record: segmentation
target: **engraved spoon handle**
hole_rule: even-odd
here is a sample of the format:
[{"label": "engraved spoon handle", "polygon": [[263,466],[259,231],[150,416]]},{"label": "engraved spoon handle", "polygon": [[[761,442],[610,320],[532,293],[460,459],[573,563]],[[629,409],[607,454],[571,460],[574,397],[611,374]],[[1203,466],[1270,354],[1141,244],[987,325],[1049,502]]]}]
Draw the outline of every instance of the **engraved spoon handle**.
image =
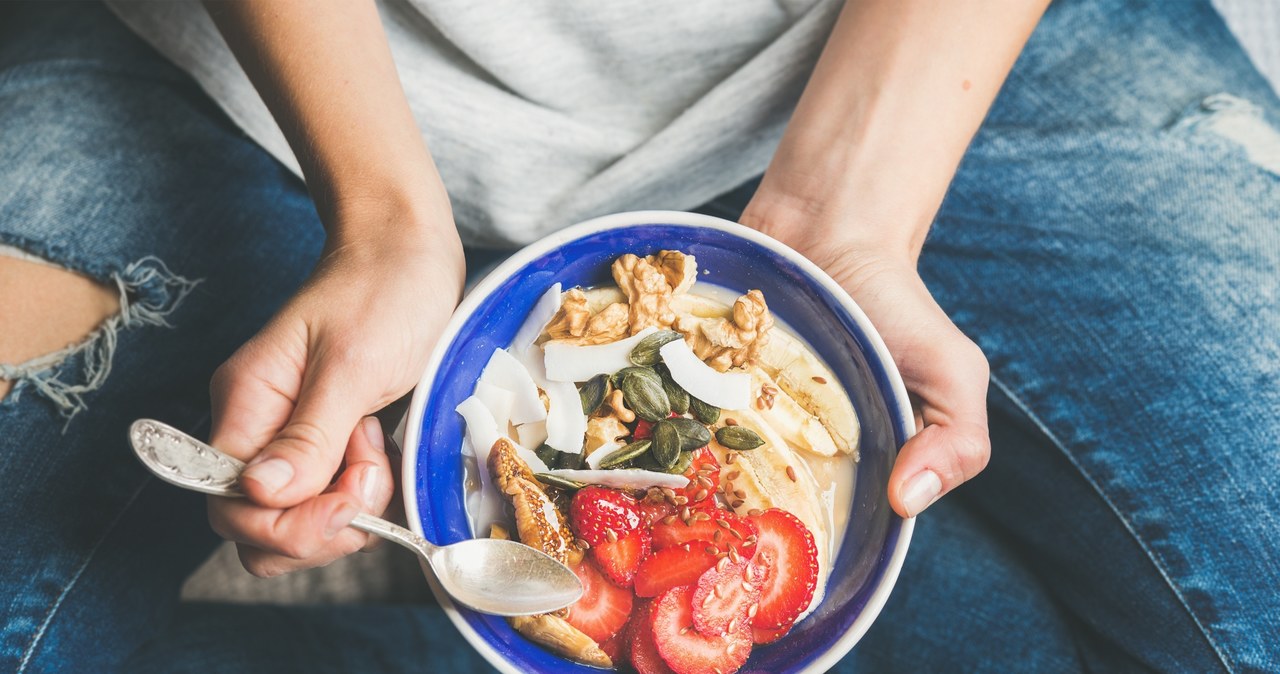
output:
[{"label": "engraved spoon handle", "polygon": [[[130,426],[130,441],[140,461],[160,479],[182,488],[213,495],[236,498],[245,497],[237,479],[246,464],[171,426],[152,419],[138,419]],[[408,529],[373,515],[360,512],[350,524],[354,528],[385,538],[408,548],[429,561],[437,546]]]}]

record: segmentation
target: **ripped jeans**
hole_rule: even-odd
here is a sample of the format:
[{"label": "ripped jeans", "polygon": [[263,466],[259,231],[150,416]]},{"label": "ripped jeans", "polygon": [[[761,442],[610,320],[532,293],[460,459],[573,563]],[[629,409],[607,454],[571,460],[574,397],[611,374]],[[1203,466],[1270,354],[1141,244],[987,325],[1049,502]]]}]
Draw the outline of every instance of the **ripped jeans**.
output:
[{"label": "ripped jeans", "polygon": [[[838,671],[1280,671],[1280,265],[1280,100],[1251,66],[1207,2],[1058,1],[1049,9],[963,162],[921,257],[921,273],[940,303],[991,359],[993,462],[983,474],[921,516],[902,576],[883,614]],[[134,38],[101,7],[45,5],[33,9],[0,5],[0,244],[117,287],[124,310],[86,342],[41,362],[5,366],[16,387],[0,404],[0,671],[480,671],[487,670],[434,605],[268,607],[178,603],[178,587],[217,542],[205,524],[203,498],[151,480],[130,454],[124,432],[136,416],[159,417],[199,434],[208,432],[208,377],[303,281],[319,253],[324,235],[302,184],[238,131],[189,79]],[[734,219],[755,187],[747,185],[700,210]]]}]

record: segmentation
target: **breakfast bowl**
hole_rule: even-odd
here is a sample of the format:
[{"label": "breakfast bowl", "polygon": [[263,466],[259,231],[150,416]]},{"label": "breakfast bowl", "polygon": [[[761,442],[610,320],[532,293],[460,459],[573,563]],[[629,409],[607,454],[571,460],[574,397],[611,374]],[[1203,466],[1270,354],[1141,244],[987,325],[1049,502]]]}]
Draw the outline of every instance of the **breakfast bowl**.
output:
[{"label": "breakfast bowl", "polygon": [[[778,641],[755,647],[740,672],[823,672],[835,664],[865,633],[886,602],[906,555],[914,522],[900,517],[890,508],[885,488],[898,450],[914,431],[914,419],[903,383],[884,344],[863,312],[837,283],[805,257],[759,232],[715,217],[681,212],[648,211],[613,214],[569,227],[524,248],[496,267],[468,293],[442,334],[416,390],[405,422],[403,492],[409,527],[437,544],[449,544],[478,536],[469,504],[463,449],[466,428],[457,408],[472,395],[494,351],[508,347],[553,283],[565,288],[593,288],[610,282],[610,265],[622,255],[680,251],[697,259],[697,287],[712,286],[740,294],[756,288],[768,299],[773,316],[818,356],[848,396],[858,427],[856,468],[836,518],[845,520],[836,531],[821,597]],[[520,635],[506,620],[454,605],[427,574],[438,600],[465,639],[497,669],[506,672],[599,672],[596,668],[568,661]]]}]

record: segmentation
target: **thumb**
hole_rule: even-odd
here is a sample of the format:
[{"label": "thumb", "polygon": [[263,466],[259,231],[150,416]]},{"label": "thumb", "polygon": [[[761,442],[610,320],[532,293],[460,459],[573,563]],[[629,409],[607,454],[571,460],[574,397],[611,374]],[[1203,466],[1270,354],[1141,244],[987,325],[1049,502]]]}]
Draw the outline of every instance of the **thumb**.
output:
[{"label": "thumb", "polygon": [[322,361],[310,363],[304,376],[297,402],[286,424],[248,465],[241,477],[242,488],[255,503],[272,508],[289,508],[317,495],[330,485],[342,461],[347,443],[362,415],[362,410],[351,399],[352,388],[340,369]]},{"label": "thumb", "polygon": [[990,453],[988,436],[985,425],[976,424],[958,425],[928,425],[903,446],[889,481],[889,498],[891,506],[903,517],[913,517],[931,505],[943,495],[977,474],[985,467]]}]

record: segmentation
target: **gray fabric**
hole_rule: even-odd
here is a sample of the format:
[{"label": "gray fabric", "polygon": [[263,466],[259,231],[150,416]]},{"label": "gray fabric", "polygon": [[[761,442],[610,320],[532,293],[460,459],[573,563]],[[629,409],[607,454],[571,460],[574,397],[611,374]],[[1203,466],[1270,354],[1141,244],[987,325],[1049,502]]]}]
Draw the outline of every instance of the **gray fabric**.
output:
[{"label": "gray fabric", "polygon": [[[464,243],[483,246],[521,245],[586,217],[635,208],[691,209],[763,171],[839,7],[836,0],[653,0],[641,3],[566,3],[561,0],[488,0],[482,3],[441,0],[383,0],[379,8],[408,99],[448,188]],[[271,117],[199,3],[114,0],[108,4],[131,28],[194,77],[249,135],[296,172],[297,163]]]}]

